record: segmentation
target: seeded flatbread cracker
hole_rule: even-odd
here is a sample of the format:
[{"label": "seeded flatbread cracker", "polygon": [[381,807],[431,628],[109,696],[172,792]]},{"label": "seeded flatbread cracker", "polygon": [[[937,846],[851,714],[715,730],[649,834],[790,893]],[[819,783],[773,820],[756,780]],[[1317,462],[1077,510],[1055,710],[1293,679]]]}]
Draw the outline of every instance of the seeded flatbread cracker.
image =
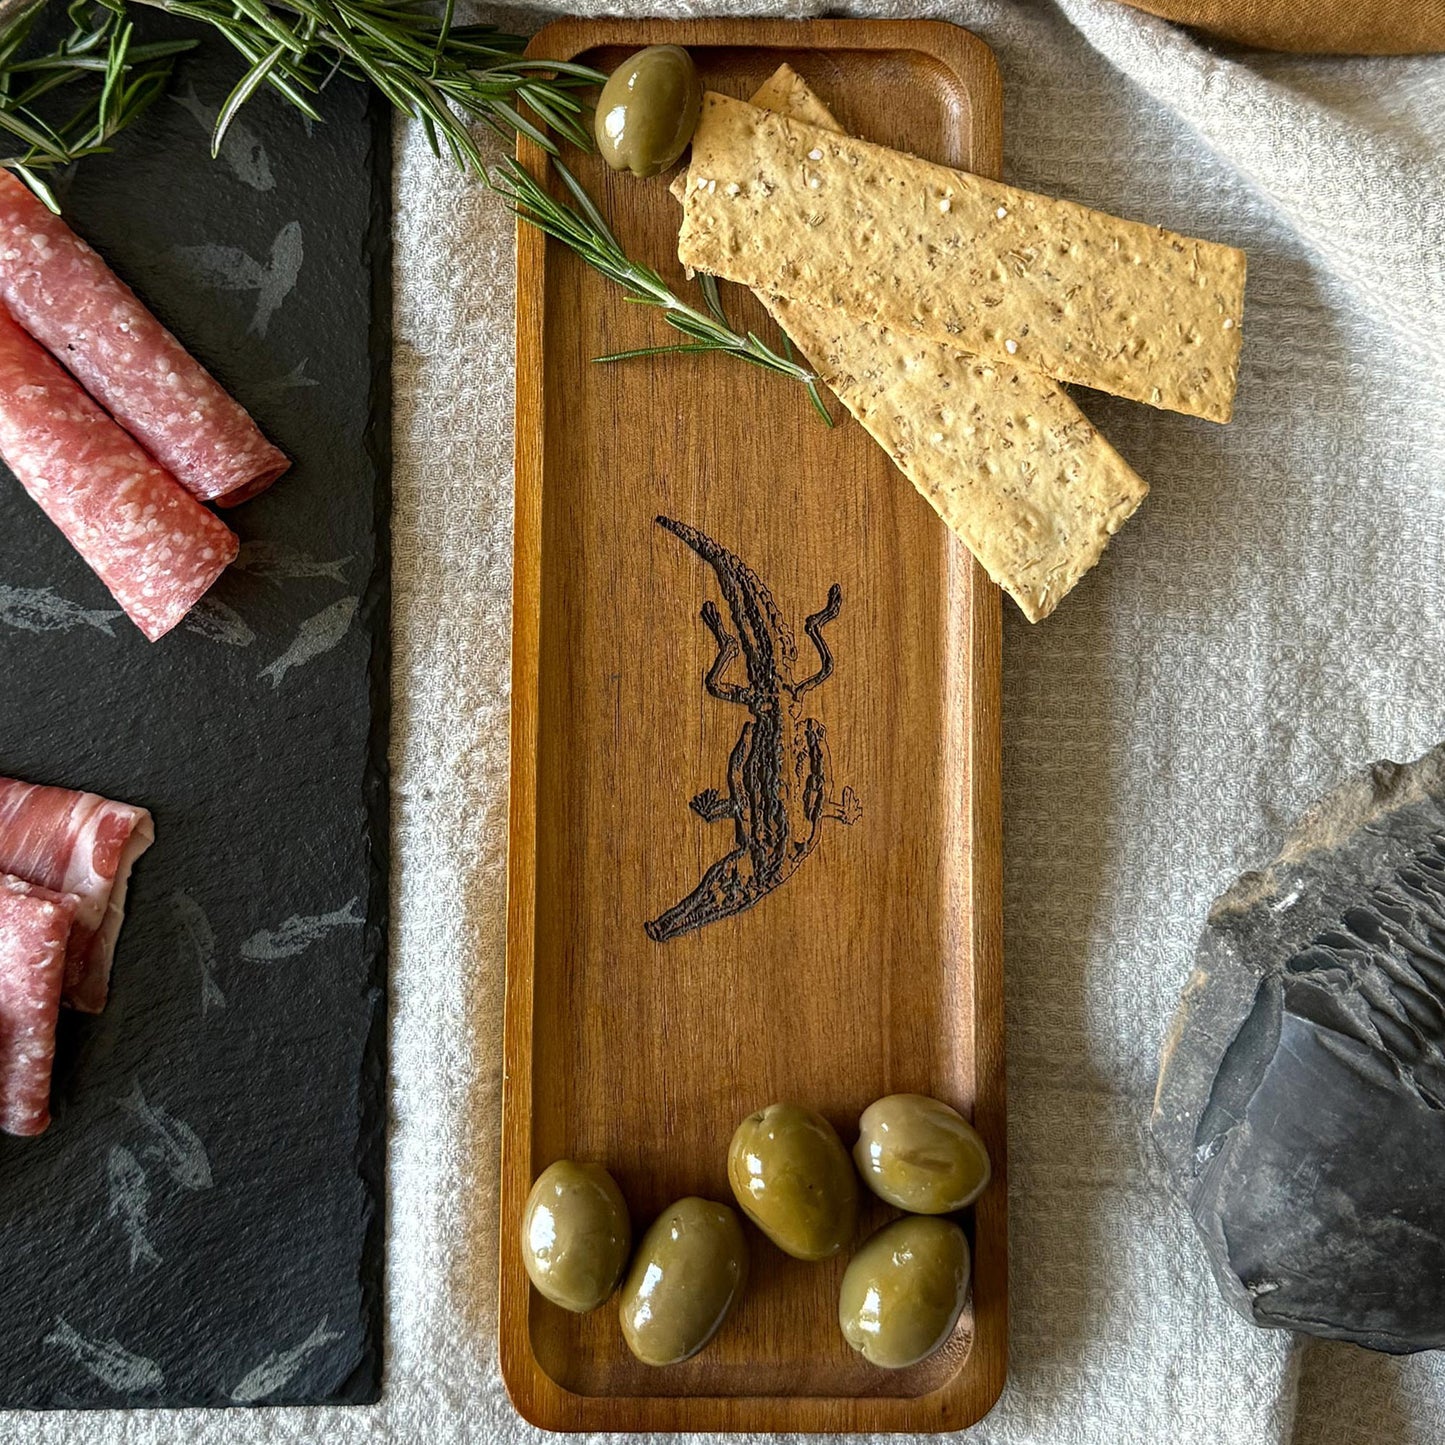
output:
[{"label": "seeded flatbread cracker", "polygon": [[[1040,621],[1098,560],[1109,538],[1145,498],[1147,488],[1055,382],[1016,365],[1002,366],[916,336],[899,336],[869,322],[756,293],[841,400],[1031,621]],[[753,97],[753,102],[834,132],[840,129],[825,105],[790,67],[783,64]],[[686,177],[679,177],[672,190],[681,199]]]},{"label": "seeded flatbread cracker", "polygon": [[774,315],[826,382],[1031,621],[1041,621],[1099,559],[1109,539],[1139,506],[1149,489],[1058,386],[1036,372],[941,347],[936,343],[798,303],[776,300]]},{"label": "seeded flatbread cracker", "polygon": [[[844,134],[843,129],[826,105],[789,64],[785,62],[753,93],[749,103],[757,108],[838,134]],[[669,191],[680,204],[685,204],[691,161],[689,167],[679,172],[670,183]],[[766,304],[764,293],[758,292],[759,297]]]},{"label": "seeded flatbread cracker", "polygon": [[758,108],[801,123],[812,125],[836,134],[845,134],[844,130],[823,101],[786,61],[754,93],[749,103]]},{"label": "seeded flatbread cracker", "polygon": [[1230,416],[1237,375],[1245,269],[1243,252],[1025,191],[802,122],[714,93],[706,94],[694,143],[678,255],[685,265],[801,302],[965,348],[1005,365],[1021,366],[1161,407],[1224,422]]}]

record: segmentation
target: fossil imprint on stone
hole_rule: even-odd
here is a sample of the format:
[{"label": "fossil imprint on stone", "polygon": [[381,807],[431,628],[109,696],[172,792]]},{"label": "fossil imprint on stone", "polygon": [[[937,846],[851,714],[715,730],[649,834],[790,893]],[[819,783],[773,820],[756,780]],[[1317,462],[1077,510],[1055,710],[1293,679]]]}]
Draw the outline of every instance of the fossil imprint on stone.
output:
[{"label": "fossil imprint on stone", "polygon": [[1395,1353],[1445,1347],[1445,748],[1444,744],[1412,764],[1379,763],[1350,779],[1302,818],[1269,868],[1242,875],[1214,905],[1164,1053],[1152,1128],[1205,1244],[1211,1266],[1228,1302],[1258,1325],[1295,1329]]},{"label": "fossil imprint on stone", "polygon": [[[831,819],[850,827],[861,815],[861,806],[851,786],[834,800],[831,759],[823,723],[802,713],[804,697],[833,674],[834,658],[822,630],[837,617],[843,601],[840,585],[833,583],[824,607],[804,620],[804,631],[818,653],[819,667],[812,675],[796,682],[797,641],[765,583],[736,556],[704,533],[661,515],[655,522],[687,545],[714,570],[736,632],[728,632],[714,602],[707,600],[700,613],[719,650],[703,681],[707,695],[750,711],[727,763],[727,794],[710,787],[693,798],[689,807],[707,822],[733,821],[735,846],[707,869],[692,892],[645,927],[648,936],[658,943],[746,910],[789,879],[817,845],[824,822]],[[725,682],[725,674],[740,655],[746,667],[747,684]]]}]

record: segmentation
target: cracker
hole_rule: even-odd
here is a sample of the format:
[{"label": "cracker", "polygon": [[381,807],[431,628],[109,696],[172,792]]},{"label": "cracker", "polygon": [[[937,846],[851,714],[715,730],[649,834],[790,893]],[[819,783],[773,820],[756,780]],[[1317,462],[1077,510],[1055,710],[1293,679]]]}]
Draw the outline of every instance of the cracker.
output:
[{"label": "cracker", "polygon": [[[899,335],[867,321],[756,293],[844,404],[1032,622],[1041,620],[1098,560],[1109,538],[1145,498],[1147,486],[1096,431],[1057,383],[1017,365],[999,365],[915,335]],[[758,106],[776,106],[827,131],[840,129],[822,102],[786,64],[752,97]],[[680,199],[685,176],[672,187]]]},{"label": "cracker", "polygon": [[976,352],[1006,366],[1022,366],[1158,406],[1223,422],[1230,416],[1237,375],[1245,267],[1242,251],[1023,191],[708,92],[694,141],[678,254],[685,265],[773,293]]}]

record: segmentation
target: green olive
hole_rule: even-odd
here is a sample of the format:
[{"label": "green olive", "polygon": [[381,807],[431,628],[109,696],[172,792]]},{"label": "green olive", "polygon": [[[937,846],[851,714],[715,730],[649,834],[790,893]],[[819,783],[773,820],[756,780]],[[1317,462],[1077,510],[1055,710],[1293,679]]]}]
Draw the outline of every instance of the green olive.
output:
[{"label": "green olive", "polygon": [[615,70],[604,86],[595,112],[594,129],[599,152],[610,167],[642,177],[655,176],[675,163],[689,144],[698,123],[703,89],[690,54],[680,46],[662,45],[639,51]]},{"label": "green olive", "polygon": [[600,1165],[559,1160],[544,1170],[533,1186],[524,1211],[521,1242],[524,1266],[540,1294],[563,1308],[580,1314],[597,1308],[611,1296],[627,1264],[631,1240],[630,1218],[623,1196],[610,1174]]},{"label": "green olive", "polygon": [[935,1098],[914,1094],[895,1094],[876,1101],[861,1116],[854,1156],[858,1169],[873,1192],[900,1209],[919,1214],[947,1214],[971,1204],[986,1188],[992,1173],[986,1146],[975,1130],[958,1112]]},{"label": "green olive", "polygon": [[787,1254],[810,1262],[830,1258],[851,1242],[856,1227],[858,1200],[857,1179],[848,1155],[832,1126],[817,1113],[794,1104],[774,1104],[745,1118],[733,1135],[728,1156],[729,1183],[742,1209],[770,1240]]},{"label": "green olive", "polygon": [[871,1236],[851,1260],[842,1279],[839,1307],[839,1322],[848,1344],[876,1366],[897,1370],[917,1363],[937,1350],[950,1336],[966,1301],[970,1275],[970,1251],[962,1229],[951,1221],[928,1217],[904,1217]]},{"label": "green olive", "polygon": [[620,1318],[624,1337],[633,1354],[645,1364],[658,1366],[676,1363],[694,1356],[712,1339],[741,1293],[748,1271],[747,1245],[736,1213],[726,1205],[690,1196],[666,1208],[643,1237],[620,1296]]}]

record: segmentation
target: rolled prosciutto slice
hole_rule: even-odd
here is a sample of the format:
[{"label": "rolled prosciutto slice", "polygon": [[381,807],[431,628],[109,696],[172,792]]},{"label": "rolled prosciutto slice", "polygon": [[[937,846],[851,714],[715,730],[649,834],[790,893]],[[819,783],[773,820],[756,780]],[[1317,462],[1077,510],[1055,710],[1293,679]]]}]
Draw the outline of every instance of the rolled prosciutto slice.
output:
[{"label": "rolled prosciutto slice", "polygon": [[49,1097],[67,945],[79,901],[73,895],[57,893],[0,873],[0,1131],[21,1136],[39,1135],[50,1124]]},{"label": "rolled prosciutto slice", "polygon": [[289,467],[289,459],[263,435],[249,415],[169,333],[97,254],[8,171],[0,172],[0,299],[16,320],[62,362],[126,430],[197,499],[233,506],[265,490]]},{"label": "rolled prosciutto slice", "polygon": [[148,639],[155,641],[176,626],[237,555],[239,544],[234,534],[154,463],[14,321],[0,311],[0,454],[30,495],[60,529]]},{"label": "rolled prosciutto slice", "polygon": [[52,891],[76,895],[77,905],[66,952],[63,1001],[80,1011],[94,1013],[104,1008],[116,940],[123,921],[128,880],[133,863],[154,841],[153,819],[147,810],[90,794],[0,778],[0,870]]}]

